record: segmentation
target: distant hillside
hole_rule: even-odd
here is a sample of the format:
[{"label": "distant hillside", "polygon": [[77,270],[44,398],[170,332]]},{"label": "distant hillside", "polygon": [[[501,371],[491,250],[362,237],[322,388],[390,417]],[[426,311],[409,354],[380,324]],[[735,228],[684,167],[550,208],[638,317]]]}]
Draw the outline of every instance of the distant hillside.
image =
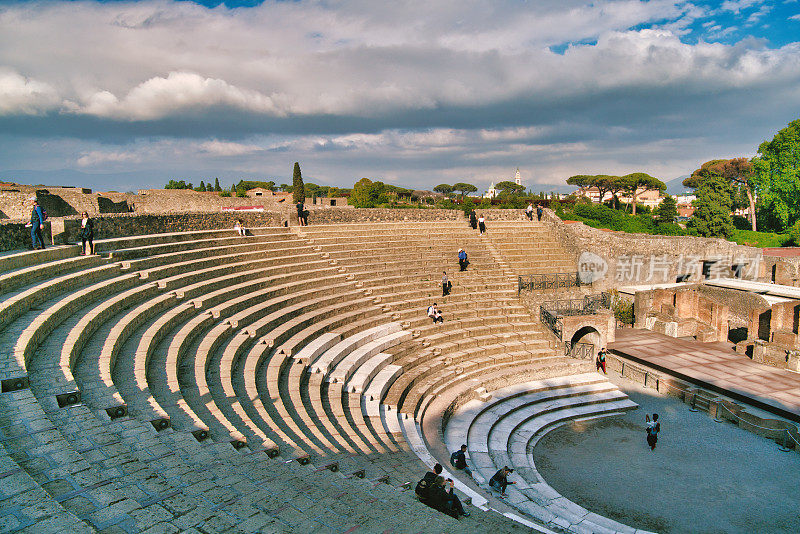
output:
[{"label": "distant hillside", "polygon": [[682,194],[688,191],[692,190],[682,185],[683,180],[687,178],[689,175],[684,175],[669,181],[665,182],[667,188],[666,192],[671,195],[675,195]]}]

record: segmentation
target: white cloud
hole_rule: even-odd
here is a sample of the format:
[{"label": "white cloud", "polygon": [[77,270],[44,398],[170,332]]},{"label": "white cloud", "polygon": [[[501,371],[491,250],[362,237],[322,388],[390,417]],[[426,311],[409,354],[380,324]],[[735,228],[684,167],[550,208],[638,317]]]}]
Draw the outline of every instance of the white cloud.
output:
[{"label": "white cloud", "polygon": [[109,152],[103,151],[91,151],[81,155],[76,161],[77,165],[81,167],[87,167],[111,163],[111,164],[131,162],[137,162],[141,160],[140,156],[132,152],[118,151],[113,151]]},{"label": "white cloud", "polygon": [[791,16],[790,15],[789,20],[793,20],[800,21],[800,14],[796,14],[796,15]]},{"label": "white cloud", "polygon": [[76,113],[105,117],[134,120],[152,120],[187,111],[220,107],[227,107],[271,115],[282,115],[269,97],[252,90],[242,89],[231,85],[223,80],[204,77],[194,73],[182,72],[171,72],[165,77],[154,77],[134,87],[121,99],[107,91],[98,91],[88,96],[83,104],[74,104],[70,109]]},{"label": "white cloud", "polygon": [[[33,99],[24,107],[26,113],[52,111],[55,94],[64,102],[62,112],[131,121],[150,121],[170,117],[195,116],[227,109],[273,117],[328,115],[379,117],[407,110],[433,110],[446,106],[479,106],[505,101],[524,95],[548,97],[563,87],[588,88],[611,67],[617,86],[641,83],[641,77],[623,64],[611,64],[606,55],[619,59],[618,47],[634,43],[634,53],[621,54],[655,75],[646,84],[655,87],[684,68],[664,59],[677,51],[688,62],[709,63],[722,74],[718,84],[730,79],[726,70],[729,53],[726,49],[711,54],[701,46],[682,46],[678,38],[690,22],[705,14],[704,9],[683,0],[611,0],[600,2],[542,0],[534,6],[509,0],[499,2],[481,1],[467,7],[455,0],[420,4],[414,9],[348,0],[333,5],[323,2],[267,3],[253,9],[207,9],[190,2],[150,1],[133,3],[102,3],[87,2],[20,4],[0,8],[0,62],[49,89],[47,99]],[[597,45],[572,45],[573,53],[560,56],[548,52],[549,45],[597,40]],[[755,0],[728,1],[724,5],[732,11],[756,4]],[[659,22],[661,29],[632,31],[627,28]],[[778,50],[767,52],[778,57],[787,54]]]},{"label": "white cloud", "polygon": [[44,113],[57,107],[59,102],[57,94],[53,87],[46,83],[32,79],[25,78],[14,71],[0,69],[0,115],[34,115]]},{"label": "white cloud", "polygon": [[765,0],[727,0],[722,3],[721,8],[724,11],[729,11],[735,14],[739,14],[743,10],[750,8],[754,6],[762,4]]},{"label": "white cloud", "polygon": [[217,156],[238,156],[256,153],[264,149],[260,146],[249,144],[244,144],[232,142],[228,142],[216,140],[205,142],[198,145],[201,152]]}]

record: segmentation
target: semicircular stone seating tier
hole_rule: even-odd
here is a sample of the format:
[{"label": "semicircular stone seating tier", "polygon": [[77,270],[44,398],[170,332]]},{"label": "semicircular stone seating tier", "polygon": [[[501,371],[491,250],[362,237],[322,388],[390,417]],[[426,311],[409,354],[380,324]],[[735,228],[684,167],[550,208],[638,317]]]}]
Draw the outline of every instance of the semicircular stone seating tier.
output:
[{"label": "semicircular stone seating tier", "polygon": [[506,502],[527,515],[535,518],[548,525],[572,532],[641,532],[636,529],[592,512],[563,497],[543,480],[536,469],[532,453],[535,443],[548,432],[570,421],[612,416],[638,407],[618,387],[595,373],[588,373],[515,384],[494,391],[481,398],[475,398],[461,405],[449,419],[444,432],[444,441],[450,450],[456,450],[465,442],[468,448],[468,461],[475,483],[486,492],[495,493],[488,485],[489,479],[505,465],[515,470],[510,479],[516,483],[508,486]]},{"label": "semicircular stone seating tier", "polygon": [[[414,456],[416,445],[400,425],[431,410],[443,393],[481,385],[484,377],[522,377],[575,372],[576,364],[556,355],[548,335],[517,300],[515,283],[484,241],[463,222],[409,222],[254,229],[244,238],[229,230],[185,232],[96,240],[96,256],[78,256],[77,245],[0,256],[0,441],[3,465],[0,515],[9,529],[162,531],[238,529],[247,532],[268,528],[293,531],[404,530],[517,532],[535,524],[515,514],[478,513],[457,522],[416,502],[408,488],[425,468]],[[446,323],[432,325],[424,310],[432,301],[439,301]],[[456,273],[458,247],[471,253],[468,272]],[[447,270],[454,285],[451,295],[441,298],[441,272]],[[36,510],[21,505],[45,493]]]}]

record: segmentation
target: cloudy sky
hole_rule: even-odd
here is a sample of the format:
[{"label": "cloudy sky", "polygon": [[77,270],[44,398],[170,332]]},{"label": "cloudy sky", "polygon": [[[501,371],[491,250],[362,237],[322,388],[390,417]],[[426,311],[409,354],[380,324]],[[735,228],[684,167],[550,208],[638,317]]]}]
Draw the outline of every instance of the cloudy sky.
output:
[{"label": "cloudy sky", "polygon": [[519,166],[526,185],[562,183],[570,174],[648,172],[666,181],[688,173],[710,158],[753,155],[759,143],[800,115],[800,1],[796,0],[528,0],[427,0],[169,1],[4,1],[0,2],[0,179],[33,183],[84,185],[103,191],[161,186],[170,178],[199,182],[219,175],[224,185],[243,177],[289,182],[293,161],[300,161],[306,181],[349,187],[362,176],[419,189],[464,180],[485,189],[492,180],[508,179]]}]

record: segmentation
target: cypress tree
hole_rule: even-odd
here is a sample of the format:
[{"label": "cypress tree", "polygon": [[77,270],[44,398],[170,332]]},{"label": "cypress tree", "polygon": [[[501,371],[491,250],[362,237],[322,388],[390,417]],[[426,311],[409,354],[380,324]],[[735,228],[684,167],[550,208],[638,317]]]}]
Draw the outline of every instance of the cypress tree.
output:
[{"label": "cypress tree", "polygon": [[219,180],[218,178],[215,178],[214,191],[218,191],[216,192],[222,191],[222,189],[220,185]]},{"label": "cypress tree", "polygon": [[292,191],[294,203],[303,202],[305,201],[305,189],[300,170],[299,163],[295,161],[294,165],[293,176],[293,187]]}]

